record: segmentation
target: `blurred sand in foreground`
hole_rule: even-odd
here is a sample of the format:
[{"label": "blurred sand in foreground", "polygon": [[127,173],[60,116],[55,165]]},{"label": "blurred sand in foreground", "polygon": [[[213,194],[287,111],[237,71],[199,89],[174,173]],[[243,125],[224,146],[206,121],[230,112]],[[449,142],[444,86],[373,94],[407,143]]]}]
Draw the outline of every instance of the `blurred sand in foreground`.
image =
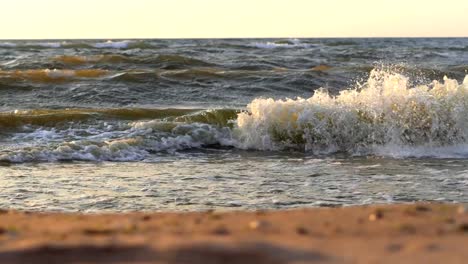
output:
[{"label": "blurred sand in foreground", "polygon": [[214,211],[179,213],[132,213],[110,214],[43,213],[11,211],[0,211],[0,263],[209,263],[398,263],[468,263],[468,206],[457,204],[412,204],[408,205],[383,205],[337,208],[318,208],[272,211],[238,211],[220,212]]}]

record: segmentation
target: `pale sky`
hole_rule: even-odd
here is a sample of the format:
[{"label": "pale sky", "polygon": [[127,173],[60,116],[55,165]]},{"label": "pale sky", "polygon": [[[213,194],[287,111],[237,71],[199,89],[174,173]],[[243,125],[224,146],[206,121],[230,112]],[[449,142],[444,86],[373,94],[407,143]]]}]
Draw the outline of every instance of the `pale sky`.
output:
[{"label": "pale sky", "polygon": [[114,38],[211,38],[276,37],[424,37],[468,36],[468,0],[286,0],[0,0],[0,39],[17,39]]}]

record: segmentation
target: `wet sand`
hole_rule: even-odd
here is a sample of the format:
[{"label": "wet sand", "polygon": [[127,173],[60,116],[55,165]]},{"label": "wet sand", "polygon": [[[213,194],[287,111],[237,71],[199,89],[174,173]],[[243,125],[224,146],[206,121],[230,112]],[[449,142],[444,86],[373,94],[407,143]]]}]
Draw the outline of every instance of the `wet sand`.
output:
[{"label": "wet sand", "polygon": [[466,263],[468,256],[468,205],[446,204],[412,204],[408,205],[384,205],[337,208],[319,208],[252,212],[240,211],[220,212],[216,211],[177,213],[69,214],[8,211],[0,211],[0,263],[209,263],[398,263]]}]

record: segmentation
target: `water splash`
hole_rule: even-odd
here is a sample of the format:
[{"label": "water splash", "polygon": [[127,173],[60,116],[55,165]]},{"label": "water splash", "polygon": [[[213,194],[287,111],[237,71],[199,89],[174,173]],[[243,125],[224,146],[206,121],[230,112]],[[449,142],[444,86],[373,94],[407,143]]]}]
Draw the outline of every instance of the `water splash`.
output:
[{"label": "water splash", "polygon": [[466,143],[468,132],[468,75],[461,85],[455,80],[445,77],[443,82],[434,81],[430,84],[411,87],[407,77],[387,70],[377,69],[371,71],[370,76],[365,85],[342,91],[336,96],[332,96],[324,89],[318,89],[310,99],[301,98],[281,100],[267,99],[255,99],[247,107],[248,111],[238,115],[236,135],[243,148],[265,150],[281,150],[291,148],[316,153],[342,152],[361,155],[372,154],[376,148],[388,145],[407,147],[441,147]]}]

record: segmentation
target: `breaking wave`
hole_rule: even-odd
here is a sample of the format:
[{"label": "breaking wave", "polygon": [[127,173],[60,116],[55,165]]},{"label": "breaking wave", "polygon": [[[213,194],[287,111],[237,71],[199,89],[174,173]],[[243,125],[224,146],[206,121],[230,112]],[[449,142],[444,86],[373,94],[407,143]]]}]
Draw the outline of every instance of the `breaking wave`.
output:
[{"label": "breaking wave", "polygon": [[87,41],[81,42],[69,42],[65,41],[55,42],[37,42],[39,41],[23,42],[14,41],[8,42],[0,42],[0,48],[23,49],[47,49],[70,48],[100,49],[137,49],[154,48],[158,47],[154,45],[149,41],[137,40],[123,40],[119,41],[111,40],[106,41],[94,42]]},{"label": "breaking wave", "polygon": [[18,110],[0,113],[0,128],[16,128],[27,125],[46,127],[54,127],[69,122],[76,122],[90,120],[136,120],[153,119],[189,123],[194,123],[196,122],[226,126],[229,120],[234,119],[239,111],[234,109],[200,110],[202,109],[161,109],[139,108],[101,108],[97,109],[77,108],[72,109],[56,109]]},{"label": "breaking wave", "polygon": [[360,155],[375,154],[386,154],[375,150],[383,146],[420,147],[437,148],[465,144],[468,136],[468,75],[461,85],[455,80],[444,77],[444,83],[433,81],[430,85],[410,86],[409,79],[402,75],[382,70],[373,70],[367,82],[357,88],[341,91],[339,95],[333,97],[324,89],[317,90],[311,98],[305,99],[301,98],[281,100],[267,99],[256,99],[249,104],[246,112],[239,114],[237,121],[237,136],[243,147],[262,150],[281,150],[290,148],[318,154],[341,152]]},{"label": "breaking wave", "polygon": [[444,78],[443,82],[435,81],[426,85],[412,85],[408,76],[380,69],[371,71],[368,81],[351,89],[342,90],[338,95],[331,95],[324,89],[317,90],[312,97],[278,100],[267,98],[256,98],[244,109],[216,109],[212,110],[190,109],[150,109],[134,108],[98,109],[20,110],[0,114],[0,140],[12,143],[0,150],[0,162],[45,162],[66,160],[129,161],[150,159],[157,152],[173,153],[187,149],[222,148],[262,151],[300,151],[314,155],[324,155],[336,153],[344,153],[350,155],[373,155],[400,158],[409,157],[468,158],[468,75],[461,84],[454,79]]},{"label": "breaking wave", "polygon": [[16,82],[14,81],[46,82],[56,82],[67,81],[72,80],[78,78],[95,78],[104,76],[108,74],[108,70],[96,69],[67,70],[49,69],[36,69],[32,70],[18,70],[4,71],[0,70],[0,80]]},{"label": "breaking wave", "polygon": [[150,158],[152,154],[162,152],[172,153],[179,150],[198,148],[226,146],[234,146],[234,141],[231,134],[231,120],[236,118],[238,110],[224,109],[213,110],[179,109],[71,109],[67,110],[48,110],[20,111],[6,115],[0,116],[0,126],[5,131],[6,126],[14,126],[16,132],[7,141],[19,143],[7,145],[0,152],[0,161],[17,163],[28,162],[49,162],[71,160],[104,161],[135,161]]},{"label": "breaking wave", "polygon": [[[170,153],[175,151],[196,148],[201,148],[216,145],[232,145],[230,138],[230,131],[226,128],[222,129],[206,124],[192,124],[160,123],[159,129],[164,127],[171,132],[161,133],[156,133],[150,128],[139,123],[137,123],[126,130],[120,131],[113,130],[101,133],[106,135],[100,135],[90,136],[86,139],[67,141],[18,149],[14,147],[4,150],[0,154],[0,161],[17,163],[30,162],[48,162],[73,160],[96,161],[135,161],[147,159],[151,154],[165,151]],[[66,137],[62,136],[50,135],[51,131],[36,130],[33,134],[37,135],[41,138],[48,135],[49,139],[62,139]],[[156,128],[156,124],[152,124],[152,128]],[[33,135],[28,135],[37,140]],[[124,135],[126,137],[117,137]],[[24,141],[25,137],[20,139]]]},{"label": "breaking wave", "polygon": [[59,56],[53,59],[54,61],[72,65],[90,64],[105,63],[126,63],[149,64],[157,64],[170,63],[175,64],[173,66],[177,64],[185,66],[208,66],[213,64],[195,58],[174,54],[162,54],[154,56],[148,56],[144,57],[138,56],[130,56],[119,54],[103,54],[101,55],[80,56],[78,55],[65,55]]}]

